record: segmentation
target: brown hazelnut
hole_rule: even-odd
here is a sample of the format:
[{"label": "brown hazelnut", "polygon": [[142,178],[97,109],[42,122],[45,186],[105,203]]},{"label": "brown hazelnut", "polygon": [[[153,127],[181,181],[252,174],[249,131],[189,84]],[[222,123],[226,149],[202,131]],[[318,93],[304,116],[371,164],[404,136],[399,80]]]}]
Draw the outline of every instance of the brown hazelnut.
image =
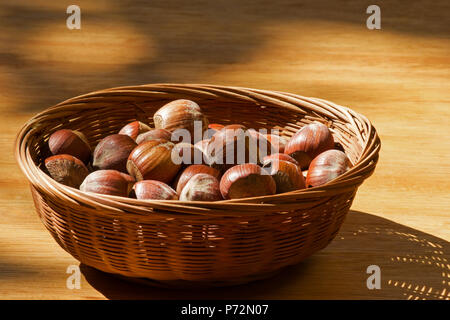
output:
[{"label": "brown hazelnut", "polygon": [[334,140],[330,130],[329,130],[327,126],[321,123],[311,123],[302,128],[294,134],[286,145],[284,152],[298,161],[302,170],[306,169],[314,158],[321,153],[334,147]]},{"label": "brown hazelnut", "polygon": [[305,189],[305,180],[299,167],[291,162],[280,160],[275,159],[268,162],[266,167],[264,167],[273,178],[276,184],[276,193],[282,193],[301,189]]},{"label": "brown hazelnut", "polygon": [[139,121],[135,121],[130,123],[129,123],[122,128],[119,132],[119,134],[126,135],[130,137],[134,140],[141,134],[150,130],[152,129],[147,125]]},{"label": "brown hazelnut", "polygon": [[207,129],[208,121],[198,104],[193,101],[184,99],[180,99],[168,103],[160,108],[154,115],[154,123],[156,128],[162,128],[172,132],[178,129],[184,129],[188,131],[190,135],[191,143],[194,143],[194,123],[198,121],[201,126],[201,132],[198,133],[202,136],[203,132]]},{"label": "brown hazelnut", "polygon": [[309,187],[316,187],[324,184],[336,178],[346,172],[352,165],[350,161],[344,152],[337,150],[328,150],[320,154],[315,158],[314,158],[309,167],[306,179],[306,185]]},{"label": "brown hazelnut", "polygon": [[196,143],[195,143],[194,147],[195,147],[201,151],[204,152],[207,150],[208,145],[210,141],[210,139],[205,139],[201,140]]},{"label": "brown hazelnut", "polygon": [[272,177],[264,172],[262,168],[255,164],[249,163],[246,164],[236,165],[225,172],[220,181],[220,190],[224,199],[232,199],[272,195],[276,193],[276,183]]},{"label": "brown hazelnut", "polygon": [[136,144],[140,144],[147,141],[158,139],[163,139],[169,141],[171,140],[171,134],[172,133],[167,130],[163,129],[153,129],[139,135],[136,139]]},{"label": "brown hazelnut", "polygon": [[194,175],[187,183],[182,190],[180,194],[180,201],[217,201],[222,200],[222,196],[220,192],[219,182],[216,177],[208,174],[203,173],[199,173]]},{"label": "brown hazelnut", "polygon": [[299,163],[294,159],[290,156],[286,154],[282,153],[275,153],[264,157],[263,162],[263,166],[267,166],[270,161],[274,160],[278,160],[287,161],[299,166]]},{"label": "brown hazelnut", "polygon": [[208,129],[212,129],[216,131],[219,131],[224,128],[224,125],[215,123],[211,123],[208,125]]},{"label": "brown hazelnut", "polygon": [[119,196],[127,197],[131,190],[135,181],[132,177],[124,173],[120,172],[116,170],[99,170],[91,173],[86,177],[80,187],[80,190],[86,192],[90,192],[108,195]]},{"label": "brown hazelnut", "polygon": [[180,194],[183,188],[190,179],[195,175],[201,173],[205,173],[213,176],[219,179],[220,175],[220,173],[218,170],[208,166],[200,164],[195,164],[189,166],[181,172],[181,173],[176,179],[174,183],[174,185],[178,194]]},{"label": "brown hazelnut", "polygon": [[208,145],[206,153],[210,162],[209,164],[220,171],[224,171],[238,164],[249,163],[260,163],[259,160],[260,156],[258,148],[258,141],[253,132],[248,130],[245,126],[235,124],[233,125],[228,125],[216,133],[211,139]]},{"label": "brown hazelnut", "polygon": [[273,134],[266,134],[265,137],[271,144],[272,148],[273,148],[274,152],[280,153],[284,153],[285,147],[285,146],[288,142],[288,140],[286,137]]},{"label": "brown hazelnut", "polygon": [[131,137],[127,135],[117,134],[113,134],[108,136],[104,138],[99,142],[94,150],[93,157],[93,165],[94,169],[99,169],[104,170],[108,169],[117,170],[123,172],[127,172],[126,167],[128,157],[131,152],[137,145],[135,141]]},{"label": "brown hazelnut", "polygon": [[133,189],[137,199],[143,200],[147,199],[150,200],[177,200],[178,196],[176,192],[168,185],[160,181],[152,180],[144,180],[134,183]]},{"label": "brown hazelnut", "polygon": [[208,147],[210,140],[211,139],[205,139],[197,142],[194,146],[197,149],[201,152],[202,158],[200,162],[193,162],[196,164],[205,164],[210,165],[211,161],[211,157],[208,154]]},{"label": "brown hazelnut", "polygon": [[211,122],[208,126],[208,128],[204,134],[204,138],[209,139],[217,132],[223,129],[224,125],[218,124],[213,123],[212,125]]},{"label": "brown hazelnut", "polygon": [[62,154],[68,154],[73,156],[77,158],[86,164],[89,162],[91,155],[91,149],[87,139],[84,134],[78,131],[67,129],[62,129],[55,132],[49,137],[48,144],[50,150],[53,155]]},{"label": "brown hazelnut", "polygon": [[45,159],[45,165],[51,177],[56,181],[63,184],[74,188],[78,188],[89,173],[87,168],[82,161],[70,155],[64,154],[55,155]]},{"label": "brown hazelnut", "polygon": [[275,150],[268,139],[267,139],[265,135],[253,129],[248,129],[248,133],[254,138],[257,145],[258,159],[258,163],[261,164],[263,160],[264,157],[273,153],[278,152],[278,149]]},{"label": "brown hazelnut", "polygon": [[173,143],[169,141],[161,139],[152,140],[139,144],[129,155],[127,163],[127,170],[129,174],[139,181],[142,180],[156,180],[168,183],[174,178],[181,166],[181,164],[175,163],[172,159],[172,151],[174,147]]},{"label": "brown hazelnut", "polygon": [[203,153],[197,148],[193,145],[185,142],[177,143],[174,147],[172,156],[176,163],[181,163],[184,167],[188,166],[192,164],[201,164],[203,161]]}]

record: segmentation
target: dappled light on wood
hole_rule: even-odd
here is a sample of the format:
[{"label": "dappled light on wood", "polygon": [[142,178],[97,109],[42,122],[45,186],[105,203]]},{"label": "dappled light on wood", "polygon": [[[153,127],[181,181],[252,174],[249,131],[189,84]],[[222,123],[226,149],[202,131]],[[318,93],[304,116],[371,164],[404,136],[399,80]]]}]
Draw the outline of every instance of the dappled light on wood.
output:
[{"label": "dappled light on wood", "polygon": [[50,66],[44,72],[62,72],[75,75],[79,74],[109,73],[123,69],[130,65],[152,61],[157,53],[156,45],[151,36],[143,34],[132,25],[123,22],[107,23],[94,22],[84,24],[80,30],[69,31],[64,24],[56,23],[38,26],[36,31],[24,38],[18,47],[22,54],[22,58],[37,64],[45,64]]}]

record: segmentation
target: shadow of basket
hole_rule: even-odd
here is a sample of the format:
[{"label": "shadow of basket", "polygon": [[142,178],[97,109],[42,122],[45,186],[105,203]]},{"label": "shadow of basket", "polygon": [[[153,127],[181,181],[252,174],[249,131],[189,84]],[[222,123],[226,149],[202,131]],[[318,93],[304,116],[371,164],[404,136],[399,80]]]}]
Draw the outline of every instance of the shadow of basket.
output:
[{"label": "shadow of basket", "polygon": [[[342,227],[334,241],[326,248],[296,265],[285,268],[266,280],[256,281],[243,285],[220,288],[197,289],[187,288],[168,289],[149,286],[144,282],[134,282],[105,273],[84,265],[80,267],[87,282],[109,299],[439,299],[450,300],[450,276],[450,243],[442,239],[374,215],[356,211],[350,211]],[[366,272],[368,265],[378,265],[381,270],[381,290],[368,290],[366,283],[369,276]]]}]

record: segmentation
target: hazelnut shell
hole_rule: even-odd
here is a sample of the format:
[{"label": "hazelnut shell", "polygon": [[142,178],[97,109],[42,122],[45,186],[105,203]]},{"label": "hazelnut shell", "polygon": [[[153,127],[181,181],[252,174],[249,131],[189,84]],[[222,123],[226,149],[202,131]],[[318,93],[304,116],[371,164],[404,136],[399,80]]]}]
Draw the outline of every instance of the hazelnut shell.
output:
[{"label": "hazelnut shell", "polygon": [[208,126],[208,129],[205,131],[204,136],[205,139],[210,139],[214,134],[222,129],[223,129],[224,125],[213,123],[211,125],[211,122]]},{"label": "hazelnut shell", "polygon": [[218,131],[224,128],[224,125],[215,123],[210,123],[208,126],[209,129],[212,129]]},{"label": "hazelnut shell", "polygon": [[273,134],[266,134],[265,137],[271,144],[272,148],[273,148],[274,152],[280,153],[284,153],[285,147],[285,146],[288,142],[288,138],[286,138],[286,137]]},{"label": "hazelnut shell", "polygon": [[161,128],[173,132],[178,129],[184,129],[188,130],[190,134],[191,142],[194,142],[194,124],[197,120],[201,122],[201,135],[207,129],[208,121],[198,104],[193,101],[184,99],[180,99],[168,103],[160,108],[154,115],[153,119],[154,119],[155,128]]},{"label": "hazelnut shell", "polygon": [[75,188],[79,188],[81,184],[86,177],[89,173],[89,171],[82,161],[70,155],[66,154],[61,154],[59,155],[55,155],[45,159],[45,166],[50,175],[54,180],[67,186]]},{"label": "hazelnut shell", "polygon": [[181,164],[185,167],[194,164],[199,164],[203,163],[203,153],[197,148],[193,145],[189,143],[184,142],[180,142],[180,143],[175,144],[173,151],[177,163],[181,161]]},{"label": "hazelnut shell", "polygon": [[170,141],[171,139],[171,134],[172,133],[167,130],[163,129],[152,129],[139,135],[136,139],[136,144],[140,144],[147,141],[158,139],[162,139]]},{"label": "hazelnut shell", "polygon": [[272,177],[264,172],[262,168],[255,164],[249,163],[246,164],[236,165],[225,172],[220,181],[220,190],[224,199],[231,199],[272,195],[276,193],[276,183]]},{"label": "hazelnut shell", "polygon": [[135,121],[130,123],[129,123],[123,127],[122,128],[119,132],[119,134],[126,135],[130,137],[134,140],[141,134],[150,130],[152,129],[147,125],[139,121]]},{"label": "hazelnut shell", "polygon": [[99,142],[94,150],[93,155],[93,165],[94,169],[107,170],[107,169],[116,170],[123,172],[127,172],[126,167],[128,157],[131,152],[137,145],[135,141],[131,137],[127,135],[117,134],[113,134],[108,136],[104,138]]},{"label": "hazelnut shell", "polygon": [[168,185],[163,182],[154,180],[143,180],[135,183],[133,187],[134,192],[137,199],[144,200],[177,200],[178,196],[175,190],[174,190]]},{"label": "hazelnut shell", "polygon": [[90,161],[91,153],[91,149],[87,139],[86,138],[83,133],[75,130],[66,129],[62,129],[55,132],[49,137],[48,144],[50,150],[53,155],[64,154],[68,154],[73,156],[77,158],[86,164]]},{"label": "hazelnut shell", "polygon": [[217,201],[222,200],[222,196],[220,190],[219,182],[216,177],[205,173],[200,173],[194,175],[187,183],[182,190],[180,194],[180,201]]},{"label": "hazelnut shell", "polygon": [[124,173],[120,172],[116,170],[99,170],[91,173],[86,177],[80,187],[80,190],[86,192],[90,192],[108,195],[119,196],[127,197],[129,194],[135,181],[132,177]]},{"label": "hazelnut shell", "polygon": [[209,164],[220,171],[224,171],[238,164],[249,163],[258,163],[258,159],[259,155],[257,147],[257,143],[254,135],[250,134],[245,126],[234,124],[232,125],[228,125],[219,131],[211,138],[207,148],[206,154],[210,162]]},{"label": "hazelnut shell", "polygon": [[309,167],[306,179],[306,185],[309,187],[315,187],[320,186],[331,181],[344,173],[351,168],[352,164],[345,153],[339,150],[333,150],[328,150],[320,154],[315,158],[314,158]]},{"label": "hazelnut shell", "polygon": [[195,164],[189,166],[180,173],[176,179],[174,185],[176,188],[176,190],[179,195],[186,184],[194,175],[202,173],[208,174],[213,176],[218,179],[219,179],[220,175],[220,172],[216,169],[205,165],[199,164],[200,165]]},{"label": "hazelnut shell", "polygon": [[193,163],[195,164],[208,164],[208,166],[211,162],[211,158],[208,154],[208,146],[210,142],[210,139],[205,139],[197,142],[194,146],[194,147],[200,151],[201,151],[202,158],[200,163],[196,162]]},{"label": "hazelnut shell", "polygon": [[276,159],[269,162],[267,166],[264,167],[273,178],[276,184],[276,193],[281,193],[288,192],[305,188],[305,179],[300,168],[296,165],[291,162]]},{"label": "hazelnut shell", "polygon": [[299,166],[299,164],[295,159],[288,155],[283,153],[275,153],[264,157],[263,162],[263,166],[267,166],[270,161],[277,160],[287,161]]},{"label": "hazelnut shell", "polygon": [[311,123],[302,128],[294,134],[286,145],[284,152],[298,161],[302,169],[306,169],[314,158],[321,153],[334,147],[334,140],[331,132],[326,125],[319,123]]},{"label": "hazelnut shell", "polygon": [[172,159],[172,151],[174,147],[173,143],[169,141],[161,139],[152,140],[139,144],[129,155],[127,163],[127,172],[138,181],[145,180],[156,180],[168,183],[174,178],[181,166],[181,164],[175,163]]}]

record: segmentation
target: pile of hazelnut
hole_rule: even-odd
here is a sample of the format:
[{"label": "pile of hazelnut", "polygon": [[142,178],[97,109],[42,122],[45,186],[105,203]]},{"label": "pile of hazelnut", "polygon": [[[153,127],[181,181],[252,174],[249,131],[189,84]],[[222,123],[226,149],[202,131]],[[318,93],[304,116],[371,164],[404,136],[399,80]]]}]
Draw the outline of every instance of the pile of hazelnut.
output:
[{"label": "pile of hazelnut", "polygon": [[[301,128],[290,139],[276,134],[265,134],[238,124],[226,125],[210,124],[197,103],[189,100],[179,99],[164,105],[153,115],[155,129],[137,120],[125,125],[118,133],[107,136],[98,143],[93,152],[84,134],[76,130],[62,129],[55,132],[48,139],[49,150],[53,155],[45,160],[45,168],[51,177],[62,184],[88,192],[141,199],[196,201],[213,201],[270,195],[323,185],[345,172],[351,167],[351,163],[344,152],[336,149],[332,134],[326,125],[314,122]],[[181,131],[187,133],[188,141],[174,142]],[[200,128],[203,140],[194,141],[195,129]]]}]

